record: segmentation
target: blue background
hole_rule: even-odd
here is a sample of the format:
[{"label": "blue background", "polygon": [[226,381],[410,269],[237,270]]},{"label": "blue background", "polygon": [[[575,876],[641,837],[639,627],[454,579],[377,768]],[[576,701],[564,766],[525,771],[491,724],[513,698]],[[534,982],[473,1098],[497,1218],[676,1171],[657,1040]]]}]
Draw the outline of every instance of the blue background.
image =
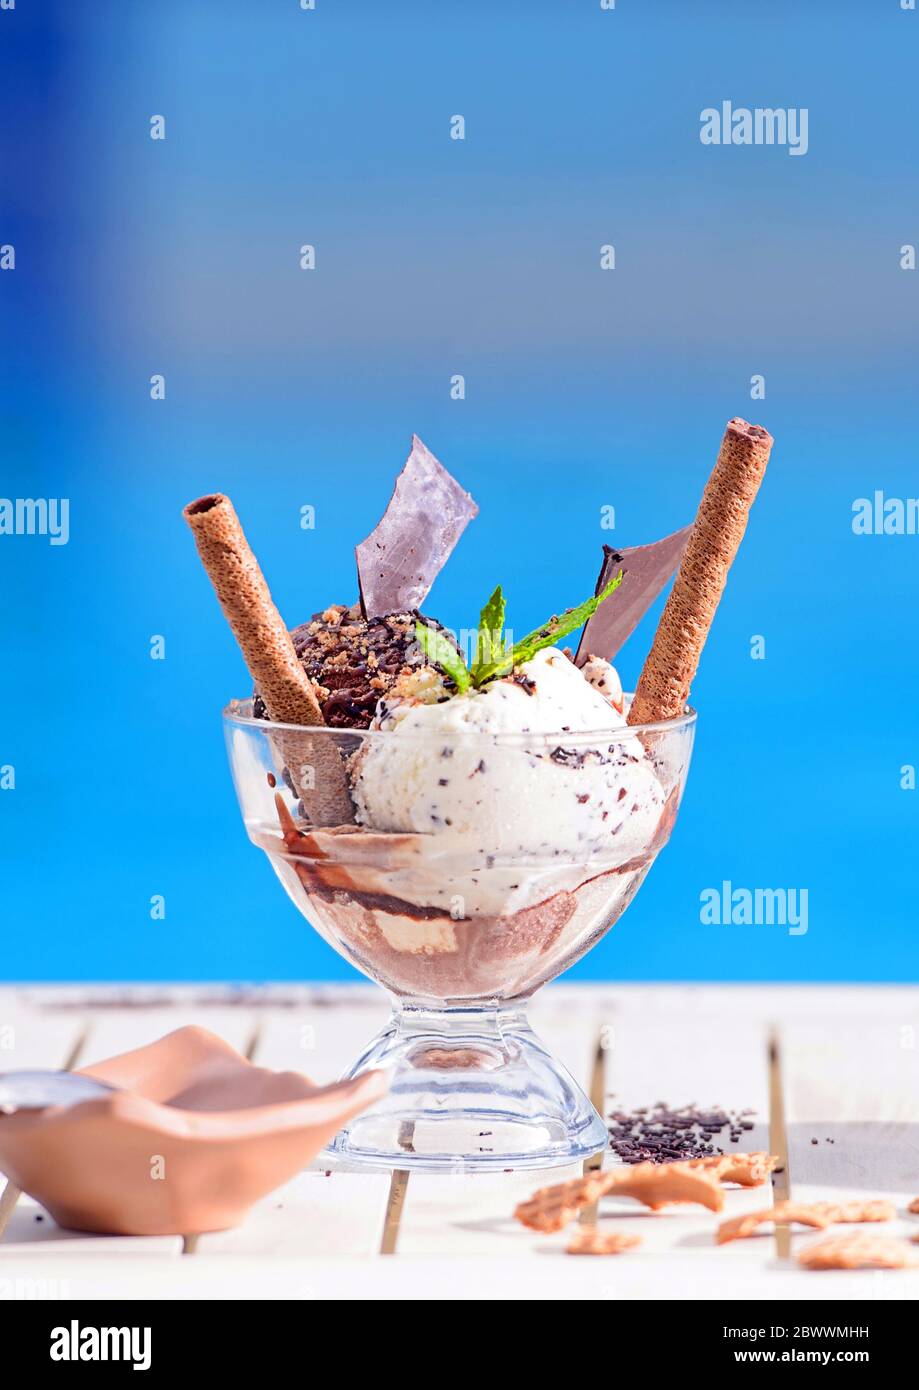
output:
[{"label": "blue background", "polygon": [[[0,243],[16,244],[16,271],[0,274],[3,496],[70,496],[71,543],[55,548],[39,537],[0,537],[0,762],[16,765],[16,790],[1,792],[3,976],[14,979],[351,979],[354,973],[302,923],[244,834],[226,768],[218,710],[249,683],[179,513],[185,501],[212,488],[230,492],[290,622],[355,593],[351,546],[376,523],[415,429],[482,506],[426,607],[450,625],[467,626],[495,581],[504,583],[518,631],[591,592],[602,542],[640,544],[690,520],[728,417],[743,414],[776,435],[774,457],[692,693],[701,715],[694,763],[677,833],[621,924],[572,972],[579,977],[916,980],[916,792],[900,789],[900,766],[919,761],[916,536],[854,536],[852,501],[875,491],[916,496],[917,275],[899,269],[899,246],[919,240],[915,89],[919,17],[890,0],[691,4],[650,0],[490,3],[260,3],[30,4],[0,13]],[[698,113],[722,102],[809,108],[809,152],[701,146]],[[726,878],[736,886],[808,889],[809,933],[794,939],[778,926],[702,926],[698,894]],[[619,664],[631,686],[650,641],[653,618],[631,640]],[[299,246],[316,244],[317,270],[299,270]],[[599,270],[600,245],[616,245],[617,270]],[[149,140],[151,115],[166,116],[166,141]],[[166,400],[149,399],[152,374],[166,375]],[[752,374],[765,374],[766,400],[750,401]],[[466,376],[467,399],[450,400],[452,374]],[[465,142],[448,138],[454,113],[467,121]],[[299,529],[302,505],[316,507],[316,530]],[[615,506],[614,534],[600,530],[601,506]],[[166,896],[166,920],[150,920],[153,894]],[[166,638],[166,660],[149,659],[152,635]],[[750,659],[753,635],[765,637],[766,660]]]}]

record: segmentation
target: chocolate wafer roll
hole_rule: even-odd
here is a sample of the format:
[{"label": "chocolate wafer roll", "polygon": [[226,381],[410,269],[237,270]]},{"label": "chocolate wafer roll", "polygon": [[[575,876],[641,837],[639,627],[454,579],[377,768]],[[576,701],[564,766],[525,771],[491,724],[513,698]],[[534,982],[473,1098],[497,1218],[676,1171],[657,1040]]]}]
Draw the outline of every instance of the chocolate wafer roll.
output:
[{"label": "chocolate wafer roll", "polygon": [[[292,639],[270,595],[270,591],[228,496],[213,494],[189,503],[182,512],[194,535],[200,558],[213,584],[223,610],[272,721],[308,727],[325,725],[314,689],[298,659]],[[318,825],[341,824],[354,821],[344,768],[334,741],[285,730],[272,736],[312,822]]]},{"label": "chocolate wafer roll", "polygon": [[766,429],[735,418],[727,425],[716,464],[707,484],[676,577],[644,666],[628,716],[628,724],[642,724],[678,716],[683,711],[707,635],[727,580],[727,575],[745,531],[750,508],[757,493],[767,465],[773,441]]}]

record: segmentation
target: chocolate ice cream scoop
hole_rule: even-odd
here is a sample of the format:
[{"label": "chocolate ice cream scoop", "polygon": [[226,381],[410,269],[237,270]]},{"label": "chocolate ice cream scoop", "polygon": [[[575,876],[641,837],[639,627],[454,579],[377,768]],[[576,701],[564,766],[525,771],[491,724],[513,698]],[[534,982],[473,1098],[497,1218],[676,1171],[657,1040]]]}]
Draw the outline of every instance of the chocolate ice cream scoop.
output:
[{"label": "chocolate ice cream scoop", "polygon": [[[359,606],[332,605],[290,632],[297,655],[314,688],[325,724],[332,728],[368,729],[380,699],[390,694],[403,677],[428,670],[436,676],[415,636],[416,612],[395,613],[369,619],[363,617]],[[256,692],[252,713],[257,718],[268,718],[262,697]],[[436,620],[425,618],[427,625],[440,628]]]}]

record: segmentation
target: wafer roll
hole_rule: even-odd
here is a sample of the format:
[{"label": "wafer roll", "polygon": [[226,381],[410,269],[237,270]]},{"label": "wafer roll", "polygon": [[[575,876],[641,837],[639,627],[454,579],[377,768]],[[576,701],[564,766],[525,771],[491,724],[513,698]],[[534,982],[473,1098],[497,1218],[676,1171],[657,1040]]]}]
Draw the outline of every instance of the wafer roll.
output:
[{"label": "wafer roll", "polygon": [[745,531],[750,508],[762,480],[774,440],[765,429],[735,418],[728,422],[714,470],[707,483],[677,575],[644,666],[628,716],[631,726],[675,717],[683,712],[706,638],[727,580],[727,575]]},{"label": "wafer roll", "polygon": [[[270,591],[228,496],[213,494],[189,503],[182,512],[194,535],[200,558],[213,584],[224,613],[272,721],[303,726],[324,726],[323,716],[313,687],[298,659],[289,633],[271,597]],[[285,731],[272,736],[312,822],[318,825],[344,824],[354,819],[344,768],[333,740]]]}]

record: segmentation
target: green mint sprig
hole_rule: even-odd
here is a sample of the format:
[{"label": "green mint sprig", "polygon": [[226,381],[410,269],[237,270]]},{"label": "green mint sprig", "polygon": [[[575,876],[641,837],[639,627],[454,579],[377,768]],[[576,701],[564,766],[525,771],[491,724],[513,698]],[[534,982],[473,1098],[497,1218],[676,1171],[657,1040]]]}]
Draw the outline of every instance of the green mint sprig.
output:
[{"label": "green mint sprig", "polygon": [[509,673],[516,667],[531,659],[536,652],[549,646],[583,625],[603,602],[619,587],[624,576],[621,570],[600,593],[550,620],[514,644],[510,651],[503,651],[489,663],[476,663],[471,674],[473,683],[479,686]]},{"label": "green mint sprig", "polygon": [[443,631],[428,626],[420,620],[416,620],[415,635],[430,662],[439,666],[454,683],[460,694],[472,687],[478,688],[495,679],[505,676],[543,649],[582,626],[623,581],[623,573],[621,569],[600,593],[552,618],[507,649],[503,639],[503,633],[506,604],[499,584],[481,612],[476,648],[476,656],[470,671],[462,655]]},{"label": "green mint sprig", "polygon": [[472,679],[462,655],[443,631],[428,626],[416,619],[415,628],[415,635],[429,661],[441,667],[445,674],[452,679],[460,694],[469,689]]},{"label": "green mint sprig", "polygon": [[477,648],[472,674],[474,681],[476,670],[500,659],[504,651],[503,633],[506,605],[501,586],[499,584],[481,611],[478,631]]}]

